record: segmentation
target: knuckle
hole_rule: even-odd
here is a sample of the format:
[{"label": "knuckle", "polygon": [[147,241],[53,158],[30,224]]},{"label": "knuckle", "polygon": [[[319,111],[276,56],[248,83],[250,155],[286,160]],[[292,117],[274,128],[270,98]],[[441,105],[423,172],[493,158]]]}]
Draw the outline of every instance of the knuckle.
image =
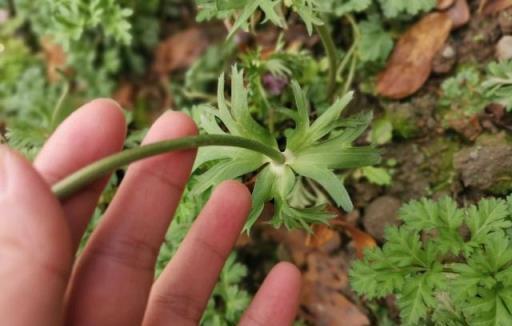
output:
[{"label": "knuckle", "polygon": [[242,324],[245,326],[258,326],[269,325],[269,324],[266,320],[262,320],[262,319],[256,316],[252,313],[251,312],[247,312],[247,314],[243,317]]},{"label": "knuckle", "polygon": [[204,305],[196,299],[186,294],[181,295],[173,292],[169,292],[167,293],[162,293],[156,294],[153,298],[153,303],[157,309],[165,311],[168,316],[173,319],[179,318],[190,323],[192,325],[198,325],[203,313]]},{"label": "knuckle", "polygon": [[125,236],[112,239],[107,243],[100,244],[89,253],[93,258],[110,260],[127,267],[138,270],[153,271],[160,248],[156,246],[144,239],[138,239],[132,236]]},{"label": "knuckle", "polygon": [[222,265],[227,258],[228,253],[217,245],[216,243],[212,243],[207,240],[200,237],[196,237],[194,240],[196,246],[200,248],[200,250],[204,250],[208,255],[209,256],[213,257],[218,264]]},{"label": "knuckle", "polygon": [[142,174],[143,177],[153,179],[162,184],[166,186],[178,194],[180,194],[183,192],[185,185],[177,182],[171,178],[165,173],[163,172],[159,172],[159,169],[155,169],[143,168],[145,169],[141,169],[139,173]]}]

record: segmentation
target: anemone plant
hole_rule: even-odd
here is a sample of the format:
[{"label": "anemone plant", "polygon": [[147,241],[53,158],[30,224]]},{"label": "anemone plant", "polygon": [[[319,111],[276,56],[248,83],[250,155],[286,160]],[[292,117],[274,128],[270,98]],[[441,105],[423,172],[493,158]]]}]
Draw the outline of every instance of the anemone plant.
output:
[{"label": "anemone plant", "polygon": [[[295,128],[285,132],[284,162],[276,162],[264,154],[246,149],[229,147],[201,149],[195,166],[197,168],[208,162],[215,162],[206,172],[199,176],[199,181],[194,191],[200,193],[222,181],[253,173],[257,173],[253,196],[253,205],[247,228],[251,227],[261,213],[265,203],[274,200],[275,213],[272,222],[275,226],[304,227],[312,223],[324,222],[331,217],[321,206],[312,207],[292,206],[289,201],[292,191],[298,187],[305,187],[304,178],[315,181],[330,195],[337,205],[350,212],[354,207],[341,178],[336,174],[335,170],[361,167],[379,162],[379,156],[375,149],[368,147],[353,147],[352,142],[364,132],[371,120],[371,114],[365,114],[343,121],[339,121],[340,114],[352,98],[353,94],[349,93],[338,100],[313,122],[310,121],[310,109],[306,94],[296,81],[292,85],[297,110],[288,110],[295,123]],[[254,140],[279,151],[278,142],[269,131],[256,122],[249,112],[248,91],[244,86],[243,72],[233,68],[231,82],[232,95],[230,104],[226,101],[224,94],[225,78],[221,76],[218,89],[218,109],[208,107],[204,109],[200,125],[209,135],[233,135]]]},{"label": "anemone plant", "polygon": [[[220,78],[218,88],[218,108],[203,106],[200,125],[205,134],[152,144],[128,150],[99,161],[79,171],[56,185],[53,191],[61,198],[68,196],[87,184],[126,164],[151,156],[170,151],[201,147],[193,170],[199,175],[192,193],[200,194],[223,181],[247,175],[255,175],[255,184],[253,192],[253,206],[246,229],[250,229],[262,212],[265,203],[273,201],[275,210],[272,224],[277,227],[283,225],[289,228],[301,227],[308,229],[310,224],[326,222],[331,216],[322,205],[312,204],[305,200],[297,201],[296,193],[302,193],[304,198],[318,190],[315,184],[320,185],[336,204],[348,212],[354,208],[342,179],[336,171],[376,164],[380,158],[378,153],[373,147],[353,147],[352,142],[362,134],[371,121],[371,114],[363,114],[340,121],[340,114],[353,97],[352,92],[339,99],[313,122],[310,121],[310,109],[306,94],[296,81],[292,83],[296,109],[283,109],[294,121],[295,127],[284,132],[283,138],[286,148],[282,151],[277,140],[270,131],[258,123],[250,114],[248,90],[244,85],[243,72],[233,67],[231,80],[231,98],[228,103],[224,95],[225,81],[224,74]],[[201,169],[206,164],[207,169]]]}]

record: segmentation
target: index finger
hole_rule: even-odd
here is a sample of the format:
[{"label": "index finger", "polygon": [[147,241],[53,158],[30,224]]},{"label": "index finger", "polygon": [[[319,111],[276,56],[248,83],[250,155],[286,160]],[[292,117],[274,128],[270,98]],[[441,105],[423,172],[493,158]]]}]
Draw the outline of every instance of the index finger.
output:
[{"label": "index finger", "polygon": [[[112,100],[106,99],[98,99],[83,106],[68,117],[57,129],[44,146],[33,164],[47,182],[51,185],[83,167],[97,160],[114,153],[122,149],[126,132],[126,125],[124,117],[118,104]],[[62,204],[69,223],[75,249],[78,244],[93,212],[97,202],[108,180],[108,176],[90,185],[75,195],[65,200]]]}]

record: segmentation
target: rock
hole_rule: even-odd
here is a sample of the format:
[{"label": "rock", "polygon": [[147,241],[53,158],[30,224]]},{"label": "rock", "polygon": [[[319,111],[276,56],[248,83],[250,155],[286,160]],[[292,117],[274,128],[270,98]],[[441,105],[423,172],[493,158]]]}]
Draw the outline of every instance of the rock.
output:
[{"label": "rock", "polygon": [[455,154],[454,159],[454,166],[464,186],[486,192],[490,192],[496,194],[504,194],[512,190],[512,160],[509,159],[512,157],[512,145],[506,144],[491,144],[489,145],[478,145],[464,149]]},{"label": "rock", "polygon": [[380,242],[384,241],[385,227],[401,224],[398,218],[398,211],[401,205],[400,200],[390,196],[382,196],[370,203],[365,212],[363,219],[363,223],[367,232]]},{"label": "rock", "polygon": [[507,60],[512,59],[512,36],[503,36],[499,41],[496,47],[496,56],[498,60]]},{"label": "rock", "polygon": [[408,139],[416,137],[429,136],[436,132],[438,125],[437,121],[435,119],[435,111],[437,106],[438,98],[431,92],[424,92],[426,93],[413,97],[410,101],[404,102],[391,102],[385,107],[386,115],[393,125],[393,132],[403,138]]}]

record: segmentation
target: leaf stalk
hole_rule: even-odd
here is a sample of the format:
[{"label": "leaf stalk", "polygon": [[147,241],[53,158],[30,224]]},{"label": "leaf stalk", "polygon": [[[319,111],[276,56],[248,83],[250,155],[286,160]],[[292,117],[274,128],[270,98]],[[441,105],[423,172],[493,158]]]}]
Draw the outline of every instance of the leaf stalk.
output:
[{"label": "leaf stalk", "polygon": [[329,29],[326,20],[323,25],[319,25],[315,26],[315,27],[325,49],[327,57],[329,62],[328,81],[328,97],[330,100],[334,96],[336,89],[336,76],[338,68],[338,62],[336,46]]},{"label": "leaf stalk", "polygon": [[57,197],[62,200],[69,197],[93,182],[126,165],[146,158],[174,151],[192,149],[207,146],[224,146],[244,148],[250,150],[260,153],[268,157],[273,161],[279,164],[285,163],[286,159],[284,155],[279,150],[250,139],[228,135],[199,135],[164,141],[141,146],[137,148],[131,149],[109,156],[83,168],[54,185],[51,189]]}]

